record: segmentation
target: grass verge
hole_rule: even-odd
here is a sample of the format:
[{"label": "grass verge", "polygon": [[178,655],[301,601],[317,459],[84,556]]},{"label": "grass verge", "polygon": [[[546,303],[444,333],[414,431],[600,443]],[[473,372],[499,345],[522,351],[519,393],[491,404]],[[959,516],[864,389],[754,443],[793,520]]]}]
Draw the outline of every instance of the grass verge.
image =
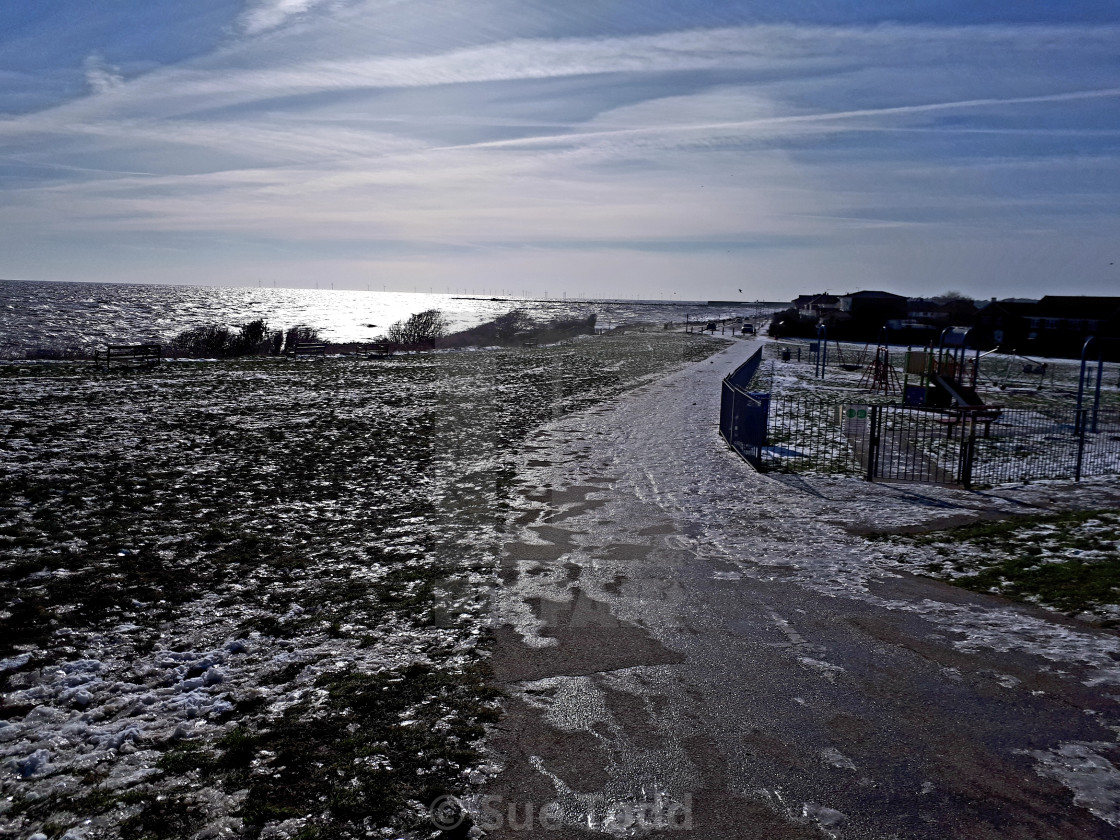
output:
[{"label": "grass verge", "polygon": [[934,533],[914,536],[878,535],[877,539],[889,541],[900,548],[899,559],[918,573],[943,579],[974,591],[996,594],[1015,600],[1033,603],[1070,615],[1081,615],[1103,626],[1120,626],[1120,513],[1109,510],[1067,512],[972,524]]}]

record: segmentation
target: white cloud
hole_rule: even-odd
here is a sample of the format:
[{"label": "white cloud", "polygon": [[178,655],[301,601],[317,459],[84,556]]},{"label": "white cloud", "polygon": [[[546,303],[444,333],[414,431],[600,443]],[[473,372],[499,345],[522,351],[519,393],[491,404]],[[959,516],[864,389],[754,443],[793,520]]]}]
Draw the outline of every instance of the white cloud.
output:
[{"label": "white cloud", "polygon": [[321,4],[325,0],[251,0],[248,7],[243,13],[240,20],[242,27],[248,34],[253,35],[277,28],[282,25],[291,17],[300,15]]},{"label": "white cloud", "polygon": [[120,87],[125,83],[118,67],[107,64],[101,56],[95,53],[88,56],[84,63],[85,77],[91,91],[96,94],[103,93]]}]

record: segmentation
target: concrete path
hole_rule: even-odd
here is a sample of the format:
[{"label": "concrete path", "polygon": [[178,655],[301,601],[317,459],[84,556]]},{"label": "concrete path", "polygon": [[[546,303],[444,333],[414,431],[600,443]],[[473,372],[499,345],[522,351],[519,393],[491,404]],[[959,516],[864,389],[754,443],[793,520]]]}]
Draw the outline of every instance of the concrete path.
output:
[{"label": "concrete path", "polygon": [[509,695],[506,716],[491,741],[502,770],[472,807],[488,837],[642,835],[718,838],[1120,838],[1120,772],[1116,771],[1120,645],[1115,634],[905,574],[858,534],[871,530],[965,521],[1043,505],[1117,503],[1116,485],[1104,483],[1067,492],[1062,485],[992,495],[841,480],[781,480],[759,475],[724,448],[716,433],[720,378],[749,356],[752,342],[741,342],[715,358],[633,392],[615,405],[559,420],[534,439],[523,460],[520,511],[503,560],[494,668]]}]

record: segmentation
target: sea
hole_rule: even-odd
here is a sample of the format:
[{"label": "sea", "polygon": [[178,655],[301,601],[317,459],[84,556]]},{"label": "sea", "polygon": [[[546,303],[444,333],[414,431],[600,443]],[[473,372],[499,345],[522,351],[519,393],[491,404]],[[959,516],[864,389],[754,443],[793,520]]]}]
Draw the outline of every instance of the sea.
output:
[{"label": "sea", "polygon": [[750,302],[710,305],[705,301],[549,299],[497,298],[443,294],[321,289],[267,288],[225,288],[204,286],[0,280],[0,358],[26,352],[66,351],[111,343],[162,343],[191,328],[212,324],[234,327],[261,318],[274,330],[300,325],[314,327],[324,339],[335,343],[373,341],[394,323],[426,309],[441,309],[453,330],[471,327],[514,309],[521,309],[540,321],[594,315],[602,328],[639,323],[659,323],[761,314],[766,305]]}]

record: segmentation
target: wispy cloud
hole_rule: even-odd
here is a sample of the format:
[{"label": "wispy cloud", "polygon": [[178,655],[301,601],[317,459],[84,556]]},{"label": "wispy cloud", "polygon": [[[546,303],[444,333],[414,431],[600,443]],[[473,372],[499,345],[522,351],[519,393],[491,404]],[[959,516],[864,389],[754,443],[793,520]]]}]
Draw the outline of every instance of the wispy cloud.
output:
[{"label": "wispy cloud", "polygon": [[554,146],[559,143],[576,145],[599,139],[692,133],[721,136],[741,134],[745,132],[794,126],[807,126],[865,119],[1017,105],[1072,102],[1087,100],[1120,98],[1120,88],[1107,88],[1099,90],[1077,91],[1040,96],[972,99],[876,108],[872,108],[765,117],[739,121],[682,123],[592,131],[581,131],[495,141],[474,144],[476,148],[524,147],[531,146]]},{"label": "wispy cloud", "polygon": [[280,27],[291,18],[302,15],[314,7],[322,4],[325,0],[252,0],[239,20],[244,31],[251,35],[257,34]]},{"label": "wispy cloud", "polygon": [[[123,114],[130,108],[143,109],[145,114],[169,116],[202,107],[228,107],[266,99],[354,91],[539,80],[613,74],[658,74],[716,71],[754,78],[764,88],[779,79],[823,79],[877,66],[910,77],[921,67],[942,70],[949,63],[1017,70],[1015,76],[1005,73],[981,75],[974,84],[1003,90],[1037,84],[1036,73],[1049,74],[1050,85],[1062,85],[1061,66],[1075,56],[1108,60],[1120,35],[1120,27],[954,27],[902,26],[821,28],[772,25],[668,32],[655,35],[601,38],[517,39],[435,53],[372,57],[357,44],[333,49],[329,27],[307,33],[305,42],[283,43],[297,51],[275,50],[256,56],[250,44],[186,66],[165,69],[131,81],[113,102],[101,104]],[[283,20],[324,0],[272,0],[256,9],[262,20]],[[82,102],[62,109],[83,111]],[[938,87],[927,76],[922,86]]]},{"label": "wispy cloud", "polygon": [[90,89],[93,93],[98,94],[119,88],[125,83],[119,68],[108,64],[100,55],[95,53],[89,55],[84,62],[85,78]]}]

